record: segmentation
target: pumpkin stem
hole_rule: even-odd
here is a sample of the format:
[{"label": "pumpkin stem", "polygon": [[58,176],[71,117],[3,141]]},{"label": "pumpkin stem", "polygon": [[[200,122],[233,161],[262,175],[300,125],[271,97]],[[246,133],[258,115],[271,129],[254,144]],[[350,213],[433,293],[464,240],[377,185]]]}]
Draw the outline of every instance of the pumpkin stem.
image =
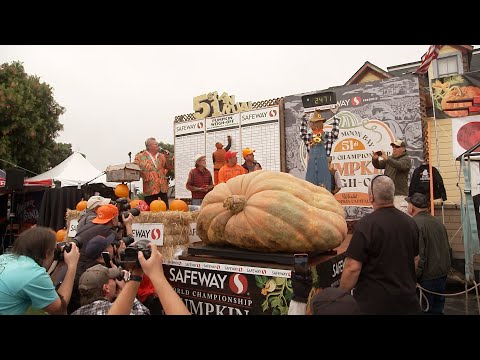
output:
[{"label": "pumpkin stem", "polygon": [[236,214],[242,211],[243,211],[244,208],[246,204],[246,200],[244,196],[242,195],[232,195],[225,199],[223,203],[223,207],[228,209],[229,210],[234,214]]}]

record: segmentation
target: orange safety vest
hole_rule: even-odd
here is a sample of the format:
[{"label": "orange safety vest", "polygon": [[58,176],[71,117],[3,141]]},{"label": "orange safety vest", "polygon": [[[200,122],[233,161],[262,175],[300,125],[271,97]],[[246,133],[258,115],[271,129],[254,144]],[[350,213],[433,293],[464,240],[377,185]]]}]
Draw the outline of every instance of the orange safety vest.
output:
[{"label": "orange safety vest", "polygon": [[226,164],[225,156],[226,152],[227,151],[223,148],[215,151],[213,154],[214,160],[215,158],[214,165],[214,170],[218,170],[223,166]]}]

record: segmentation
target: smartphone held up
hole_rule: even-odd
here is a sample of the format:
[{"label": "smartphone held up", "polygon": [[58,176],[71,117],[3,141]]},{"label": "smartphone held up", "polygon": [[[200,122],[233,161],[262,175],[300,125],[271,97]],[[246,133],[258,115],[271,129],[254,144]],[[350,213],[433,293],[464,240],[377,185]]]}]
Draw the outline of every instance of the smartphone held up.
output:
[{"label": "smartphone held up", "polygon": [[301,254],[294,254],[294,269],[295,273],[300,274],[308,274],[310,270],[309,271],[308,258],[308,254],[303,253]]}]

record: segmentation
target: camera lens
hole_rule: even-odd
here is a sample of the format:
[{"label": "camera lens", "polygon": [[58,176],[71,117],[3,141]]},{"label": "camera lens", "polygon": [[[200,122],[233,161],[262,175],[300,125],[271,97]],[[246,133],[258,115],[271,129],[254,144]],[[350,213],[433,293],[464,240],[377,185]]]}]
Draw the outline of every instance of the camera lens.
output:
[{"label": "camera lens", "polygon": [[134,216],[138,216],[140,214],[140,210],[137,208],[132,208],[134,209],[130,209],[129,212],[130,213]]},{"label": "camera lens", "polygon": [[133,237],[131,236],[126,236],[121,239],[124,241],[124,242],[126,246],[129,246],[135,241]]}]

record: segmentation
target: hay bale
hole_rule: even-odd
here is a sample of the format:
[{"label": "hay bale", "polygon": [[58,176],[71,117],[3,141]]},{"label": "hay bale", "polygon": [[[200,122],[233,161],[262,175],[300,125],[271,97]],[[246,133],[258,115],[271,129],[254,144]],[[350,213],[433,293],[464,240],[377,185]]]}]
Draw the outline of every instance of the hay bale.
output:
[{"label": "hay bale", "polygon": [[[159,212],[142,211],[138,216],[134,217],[133,223],[162,223],[164,226],[164,245],[157,248],[163,256],[165,260],[170,260],[174,258],[176,253],[184,251],[188,248],[190,229],[190,224],[196,222],[199,212],[200,211],[190,212],[173,211]],[[70,221],[73,219],[79,219],[83,212],[81,211],[67,209],[66,217],[68,229],[70,226]]]}]

